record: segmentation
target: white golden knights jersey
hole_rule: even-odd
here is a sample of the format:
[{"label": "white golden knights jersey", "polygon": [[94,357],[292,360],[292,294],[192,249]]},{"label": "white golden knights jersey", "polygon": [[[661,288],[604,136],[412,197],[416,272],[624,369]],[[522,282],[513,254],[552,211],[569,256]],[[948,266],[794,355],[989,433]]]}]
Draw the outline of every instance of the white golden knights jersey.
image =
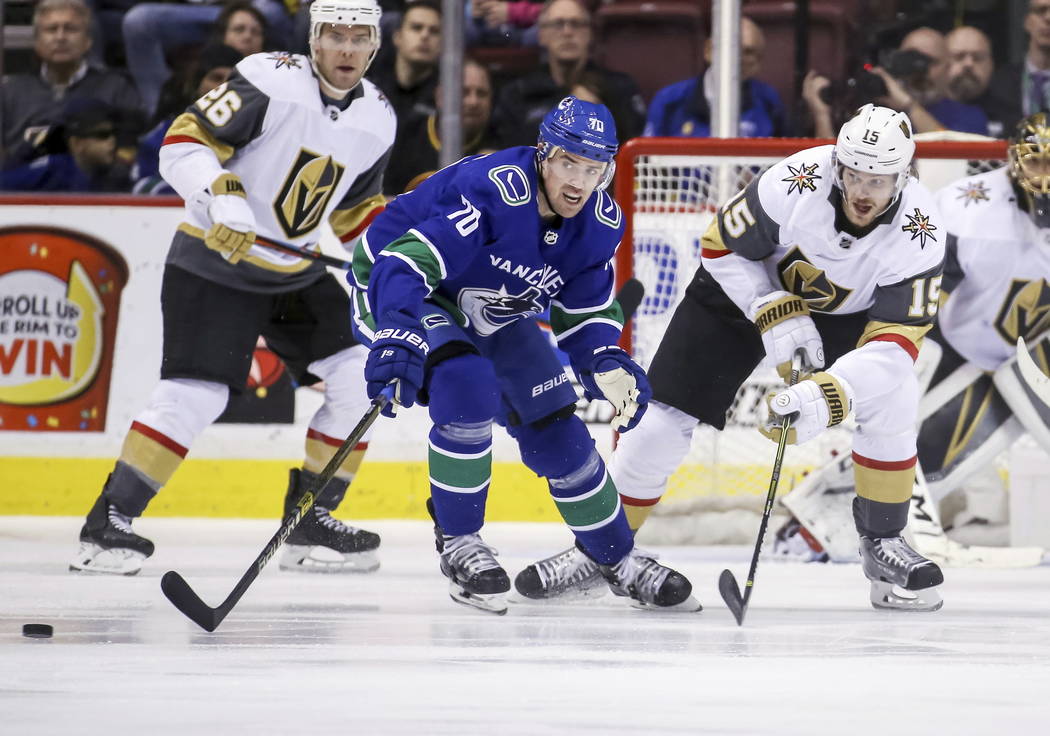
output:
[{"label": "white golden knights jersey", "polygon": [[1014,355],[1017,337],[1023,337],[1029,341],[1050,328],[1050,230],[1040,230],[1019,206],[1013,183],[1005,167],[951,183],[937,193],[937,199],[948,226],[947,255],[942,288],[950,294],[938,317],[939,328],[951,346],[966,359],[984,370],[994,370]]},{"label": "white golden knights jersey", "polygon": [[878,339],[897,343],[913,357],[936,315],[945,249],[945,228],[932,195],[920,182],[911,178],[892,207],[860,232],[850,226],[840,206],[841,194],[833,184],[832,145],[806,149],[773,165],[722,206],[703,239],[702,265],[744,313],[755,298],[782,289],[802,297],[813,312],[831,314],[868,313],[870,322],[859,344]]},{"label": "white golden knights jersey", "polygon": [[396,120],[391,106],[374,85],[364,79],[345,100],[337,102],[324,98],[308,57],[282,52],[254,54],[240,61],[228,82],[205,95],[174,121],[166,135],[161,152],[161,173],[186,201],[186,217],[173,241],[167,262],[214,281],[253,291],[282,291],[300,288],[314,281],[325,269],[317,262],[256,245],[238,265],[231,265],[203,244],[203,234],[210,225],[207,187],[225,170],[241,177],[255,219],[258,240],[268,239],[304,246],[316,245],[325,219],[344,242],[355,237],[382,207],[381,182],[395,134]]}]

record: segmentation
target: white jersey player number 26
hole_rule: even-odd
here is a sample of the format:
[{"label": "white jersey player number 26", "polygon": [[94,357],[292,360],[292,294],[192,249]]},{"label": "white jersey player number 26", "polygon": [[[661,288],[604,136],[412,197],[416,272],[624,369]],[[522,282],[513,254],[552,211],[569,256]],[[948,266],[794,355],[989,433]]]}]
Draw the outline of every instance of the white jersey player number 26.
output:
[{"label": "white jersey player number 26", "polygon": [[224,126],[242,106],[242,100],[236,91],[228,88],[228,83],[224,83],[202,96],[195,105],[202,111],[209,122],[218,127]]}]

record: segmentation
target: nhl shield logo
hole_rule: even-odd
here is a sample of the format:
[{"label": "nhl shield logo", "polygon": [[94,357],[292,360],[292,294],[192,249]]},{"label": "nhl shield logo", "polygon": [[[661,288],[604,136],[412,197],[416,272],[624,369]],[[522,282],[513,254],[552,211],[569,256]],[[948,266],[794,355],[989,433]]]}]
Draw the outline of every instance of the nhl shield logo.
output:
[{"label": "nhl shield logo", "polygon": [[551,230],[546,230],[544,237],[544,242],[548,245],[553,245],[557,243],[558,237],[558,232]]}]

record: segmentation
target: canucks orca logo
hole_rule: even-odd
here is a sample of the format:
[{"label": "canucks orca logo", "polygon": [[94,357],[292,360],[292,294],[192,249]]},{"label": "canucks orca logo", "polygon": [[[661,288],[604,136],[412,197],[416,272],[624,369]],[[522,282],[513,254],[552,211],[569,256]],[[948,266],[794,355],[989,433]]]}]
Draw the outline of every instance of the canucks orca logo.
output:
[{"label": "canucks orca logo", "polygon": [[460,308],[469,319],[474,329],[482,336],[489,336],[501,328],[517,320],[534,316],[544,311],[545,307],[539,298],[542,293],[540,289],[530,286],[520,294],[508,294],[504,285],[498,290],[479,288],[469,288],[461,290],[458,297],[458,304]]},{"label": "canucks orca logo", "polygon": [[1032,338],[1050,327],[1050,285],[1043,279],[1028,280],[1024,279],[1014,279],[1009,287],[995,322],[996,330],[1010,346],[1014,345],[1018,337]]},{"label": "canucks orca logo", "polygon": [[835,311],[848,297],[852,290],[833,283],[824,272],[809,262],[799,248],[795,247],[790,250],[777,266],[781,282],[786,290],[803,298],[814,311],[828,313]]}]

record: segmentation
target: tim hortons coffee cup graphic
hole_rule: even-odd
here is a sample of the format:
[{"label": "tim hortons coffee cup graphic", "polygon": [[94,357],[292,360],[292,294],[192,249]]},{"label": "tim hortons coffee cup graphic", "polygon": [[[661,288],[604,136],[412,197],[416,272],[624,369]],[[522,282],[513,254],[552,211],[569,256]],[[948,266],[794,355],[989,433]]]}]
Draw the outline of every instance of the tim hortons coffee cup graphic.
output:
[{"label": "tim hortons coffee cup graphic", "polygon": [[0,431],[82,431],[93,432],[104,431],[121,292],[128,281],[128,266],[116,249],[93,237],[75,231],[44,227],[23,226],[0,228]]}]

